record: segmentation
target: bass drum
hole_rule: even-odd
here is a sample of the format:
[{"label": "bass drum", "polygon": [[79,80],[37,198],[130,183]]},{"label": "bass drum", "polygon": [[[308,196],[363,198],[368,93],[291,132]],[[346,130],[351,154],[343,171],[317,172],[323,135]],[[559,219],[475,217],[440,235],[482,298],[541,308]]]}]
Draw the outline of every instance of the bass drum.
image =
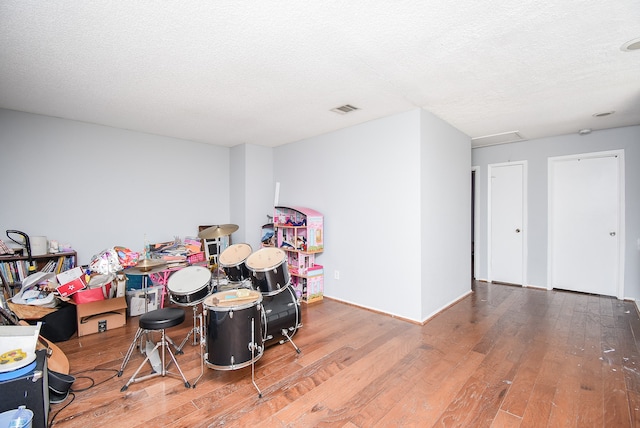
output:
[{"label": "bass drum", "polygon": [[249,257],[252,252],[252,248],[249,244],[243,243],[238,244],[234,244],[225,249],[220,256],[219,263],[230,282],[238,283],[243,281],[249,279],[250,273],[245,264],[245,260]]},{"label": "bass drum", "polygon": [[298,329],[302,326],[300,306],[296,297],[293,287],[290,285],[284,288],[282,292],[274,295],[263,297],[263,321],[264,343],[265,347],[278,343],[281,341],[286,341],[287,337],[281,333],[285,329],[289,338],[294,336]]},{"label": "bass drum", "polygon": [[211,278],[211,273],[208,269],[201,266],[189,266],[173,273],[169,278],[167,285],[168,293],[171,301],[179,305],[186,306],[193,306],[201,302],[210,294]]},{"label": "bass drum", "polygon": [[286,253],[281,249],[270,247],[272,248],[262,248],[249,256],[246,262],[247,267],[252,271],[251,280],[253,289],[258,291],[266,295],[271,295],[279,293],[285,289],[289,283],[290,278],[288,269]]},{"label": "bass drum", "polygon": [[233,370],[245,367],[258,360],[264,353],[262,326],[262,295],[254,290],[240,289],[242,290],[231,290],[215,293],[205,299],[203,305],[206,316],[206,346],[205,363],[208,367],[219,370]]}]

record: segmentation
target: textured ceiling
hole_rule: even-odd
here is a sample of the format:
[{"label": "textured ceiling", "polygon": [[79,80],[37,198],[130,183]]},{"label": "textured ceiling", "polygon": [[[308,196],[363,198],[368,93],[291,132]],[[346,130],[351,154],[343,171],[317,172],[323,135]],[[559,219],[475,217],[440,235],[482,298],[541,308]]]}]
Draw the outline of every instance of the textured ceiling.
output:
[{"label": "textured ceiling", "polygon": [[[623,52],[621,45],[640,36],[640,5],[637,0],[490,1],[380,1],[223,1],[1,0],[0,5],[0,107],[226,146],[245,143],[268,146],[277,146],[415,108],[425,108],[472,137],[516,131],[525,139],[573,133],[582,128],[600,129],[640,124],[640,51]],[[343,116],[329,110],[348,103],[361,109]],[[613,115],[597,118],[592,114],[613,110]]]}]

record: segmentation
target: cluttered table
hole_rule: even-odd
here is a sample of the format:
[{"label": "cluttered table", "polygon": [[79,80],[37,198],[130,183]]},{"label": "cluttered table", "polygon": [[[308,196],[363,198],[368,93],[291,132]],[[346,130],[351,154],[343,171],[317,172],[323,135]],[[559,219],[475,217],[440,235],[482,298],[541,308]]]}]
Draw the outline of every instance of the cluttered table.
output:
[{"label": "cluttered table", "polygon": [[57,308],[45,308],[37,306],[30,305],[16,304],[12,302],[8,301],[7,304],[9,308],[19,319],[28,320],[38,320],[52,313],[57,311]]}]

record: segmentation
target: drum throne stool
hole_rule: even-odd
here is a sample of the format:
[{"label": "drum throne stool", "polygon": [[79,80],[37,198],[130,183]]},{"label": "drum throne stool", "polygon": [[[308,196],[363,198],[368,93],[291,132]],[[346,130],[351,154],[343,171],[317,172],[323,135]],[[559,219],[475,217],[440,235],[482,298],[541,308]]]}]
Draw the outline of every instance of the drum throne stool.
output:
[{"label": "drum throne stool", "polygon": [[[161,331],[161,340],[157,343],[153,349],[146,351],[146,357],[126,384],[121,388],[121,392],[127,391],[129,385],[133,383],[142,381],[153,377],[170,375],[178,377],[177,373],[168,372],[167,368],[173,361],[187,389],[191,387],[179,366],[175,356],[169,347],[170,342],[166,336],[165,329],[179,325],[185,320],[185,311],[180,308],[170,307],[154,310],[146,313],[140,316],[139,321],[139,327],[125,357],[118,375],[121,376],[124,369],[129,360],[138,341],[144,333],[151,331]],[[140,377],[136,377],[150,358],[160,347],[161,365],[161,370]],[[168,363],[165,363],[167,351],[171,359]]]}]

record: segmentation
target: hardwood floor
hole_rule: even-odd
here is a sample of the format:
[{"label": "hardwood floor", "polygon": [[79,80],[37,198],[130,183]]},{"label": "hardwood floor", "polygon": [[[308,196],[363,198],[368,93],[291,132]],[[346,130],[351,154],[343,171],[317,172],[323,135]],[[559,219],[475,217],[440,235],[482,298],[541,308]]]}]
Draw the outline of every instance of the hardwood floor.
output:
[{"label": "hardwood floor", "polygon": [[[260,399],[251,381],[251,367],[230,371],[207,369],[195,388],[186,389],[179,378],[159,377],[132,384],[126,392],[119,391],[143,359],[137,351],[121,377],[114,377],[138,326],[135,317],[123,328],[58,343],[70,360],[71,370],[78,378],[73,387],[75,400],[51,406],[55,427],[192,427],[227,426],[306,427],[317,426],[362,427],[417,426],[510,427],[635,427],[640,419],[640,356],[637,337],[640,332],[640,321],[634,303],[600,296],[481,283],[475,283],[473,293],[422,326],[327,299],[309,307],[303,306],[303,326],[293,338],[302,351],[298,355],[290,344],[270,346],[256,365],[255,378],[263,395]],[[200,347],[188,344],[177,360],[190,382],[200,374]],[[180,326],[166,331],[179,342],[192,326],[189,308],[186,321]]]}]

